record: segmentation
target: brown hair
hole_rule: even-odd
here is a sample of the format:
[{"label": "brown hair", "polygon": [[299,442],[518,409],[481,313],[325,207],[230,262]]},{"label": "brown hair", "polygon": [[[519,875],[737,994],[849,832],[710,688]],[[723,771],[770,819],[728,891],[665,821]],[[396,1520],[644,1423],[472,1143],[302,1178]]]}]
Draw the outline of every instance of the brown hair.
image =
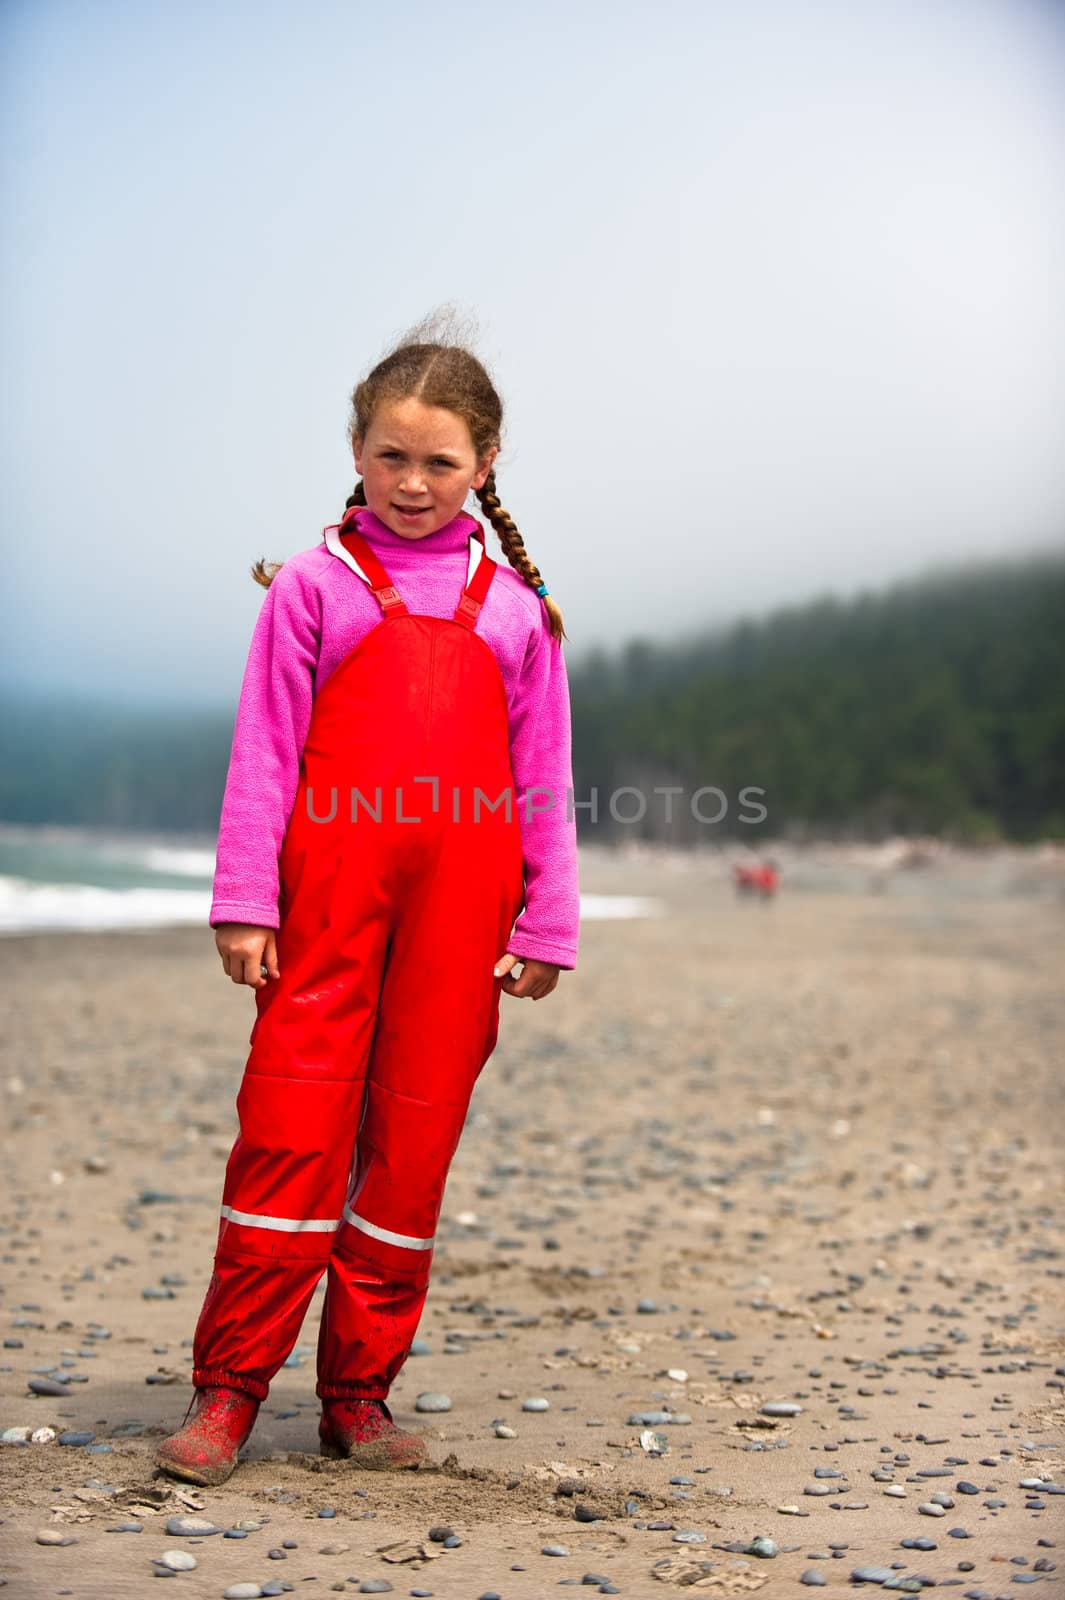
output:
[{"label": "brown hair", "polygon": [[[364,438],[379,405],[415,397],[426,406],[448,409],[466,421],[478,459],[501,444],[502,402],[482,363],[462,344],[449,342],[445,337],[431,337],[436,319],[427,319],[403,339],[352,391],[348,441]],[[518,527],[499,499],[493,470],[476,494],[486,518],[494,529],[510,565],[533,590],[543,585],[541,574],[528,553]],[[559,641],[566,636],[561,610],[552,597],[543,596],[553,638]],[[281,564],[259,561],[251,569],[253,578],[267,587]],[[367,504],[361,478],[346,502],[346,508]]]}]

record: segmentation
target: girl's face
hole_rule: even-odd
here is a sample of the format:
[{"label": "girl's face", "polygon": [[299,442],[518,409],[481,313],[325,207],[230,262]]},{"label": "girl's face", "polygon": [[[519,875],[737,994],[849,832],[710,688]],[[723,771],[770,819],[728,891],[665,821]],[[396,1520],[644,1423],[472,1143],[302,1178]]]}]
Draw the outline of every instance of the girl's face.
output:
[{"label": "girl's face", "polygon": [[415,398],[379,405],[364,437],[353,440],[355,467],[362,479],[368,508],[395,533],[415,541],[437,530],[461,513],[469,491],[482,487],[497,453],[494,448],[478,460],[467,422],[457,414],[443,407],[427,406]]}]

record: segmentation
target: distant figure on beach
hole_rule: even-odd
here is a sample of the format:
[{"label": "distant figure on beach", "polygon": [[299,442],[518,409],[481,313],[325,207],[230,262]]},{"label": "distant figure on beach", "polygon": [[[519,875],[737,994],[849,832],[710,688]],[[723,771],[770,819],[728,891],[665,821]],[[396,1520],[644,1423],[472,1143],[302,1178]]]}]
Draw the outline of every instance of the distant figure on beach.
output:
[{"label": "distant figure on beach", "polygon": [[[577,963],[579,903],[575,820],[562,799],[572,788],[570,707],[561,614],[498,495],[493,467],[501,442],[502,403],[481,362],[429,322],[409,334],[353,390],[350,438],[358,479],[341,521],[322,530],[324,541],[279,564],[258,562],[252,572],[267,588],[244,671],[221,817],[210,922],[225,975],[255,990],[256,1015],[237,1103],[240,1130],[226,1167],[214,1269],[194,1334],[191,1402],[181,1428],[158,1447],[157,1466],[197,1485],[219,1485],[233,1472],[271,1382],[293,1348],[317,1283],[328,1273],[316,1355],[320,1453],[380,1469],[418,1466],[426,1441],[395,1424],[385,1398],[410,1351],[426,1296],[445,1183],[478,1075],[496,1046],[501,995],[542,1000]],[[501,543],[506,565],[487,555],[483,525],[463,508],[471,490]]]},{"label": "distant figure on beach", "polygon": [[733,864],[732,872],[738,898],[745,898],[755,894],[764,900],[769,900],[775,895],[779,886],[780,877],[777,865],[773,860],[768,860],[753,865]]}]

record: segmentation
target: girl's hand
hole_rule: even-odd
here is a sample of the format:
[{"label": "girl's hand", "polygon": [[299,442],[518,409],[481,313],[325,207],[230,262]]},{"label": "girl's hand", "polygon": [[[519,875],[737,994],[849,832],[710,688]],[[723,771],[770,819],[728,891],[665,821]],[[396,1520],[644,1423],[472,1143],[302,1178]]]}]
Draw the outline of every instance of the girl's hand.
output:
[{"label": "girl's hand", "polygon": [[[495,963],[494,976],[505,975],[502,987],[507,994],[517,998],[530,996],[535,1000],[545,997],[556,987],[560,970],[558,965],[506,953]],[[522,974],[516,979],[509,976],[511,969],[519,962],[523,963]]]},{"label": "girl's hand", "polygon": [[245,983],[257,990],[269,980],[261,973],[261,967],[265,965],[271,978],[279,979],[275,929],[236,923],[219,923],[215,929],[216,945],[220,955],[224,972],[237,984]]}]

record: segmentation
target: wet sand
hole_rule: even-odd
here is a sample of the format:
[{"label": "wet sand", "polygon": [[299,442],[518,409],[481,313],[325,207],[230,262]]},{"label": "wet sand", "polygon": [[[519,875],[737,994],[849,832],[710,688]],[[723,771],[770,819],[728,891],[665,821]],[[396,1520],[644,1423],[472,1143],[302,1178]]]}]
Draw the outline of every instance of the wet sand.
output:
[{"label": "wet sand", "polygon": [[[812,1568],[841,1593],[859,1568],[892,1568],[986,1596],[1065,1594],[1065,1434],[1065,1252],[1062,1239],[1065,868],[1059,852],[905,855],[823,849],[779,852],[784,886],[775,902],[738,901],[718,855],[583,852],[584,892],[658,896],[663,916],[585,923],[579,965],[543,1003],[504,1001],[499,1047],[482,1074],[449,1180],[420,1340],[389,1397],[398,1422],[426,1436],[433,1466],[400,1474],[367,1473],[317,1457],[314,1347],[321,1296],[315,1295],[294,1363],[278,1374],[238,1473],[221,1489],[195,1490],[153,1472],[153,1444],[180,1422],[189,1398],[190,1338],[206,1284],[254,1001],[222,976],[210,930],[31,936],[0,940],[5,994],[0,1427],[85,1431],[93,1446],[6,1443],[0,1449],[0,1573],[12,1598],[142,1594],[163,1551],[184,1549],[199,1563],[176,1579],[185,1595],[220,1597],[232,1583],[291,1584],[294,1594],[384,1592],[525,1600],[570,1584],[640,1600],[671,1592],[796,1594]],[[204,1516],[222,1530],[253,1521],[245,1539],[168,1535],[171,1516]],[[414,1401],[425,1390],[451,1395],[449,1413],[419,1416]],[[60,1395],[30,1395],[28,1381],[65,1378]],[[428,1534],[443,1525],[462,1541],[449,1549]],[[777,1553],[744,1553],[761,1536]],[[38,1545],[43,1529],[73,1542]]]}]

